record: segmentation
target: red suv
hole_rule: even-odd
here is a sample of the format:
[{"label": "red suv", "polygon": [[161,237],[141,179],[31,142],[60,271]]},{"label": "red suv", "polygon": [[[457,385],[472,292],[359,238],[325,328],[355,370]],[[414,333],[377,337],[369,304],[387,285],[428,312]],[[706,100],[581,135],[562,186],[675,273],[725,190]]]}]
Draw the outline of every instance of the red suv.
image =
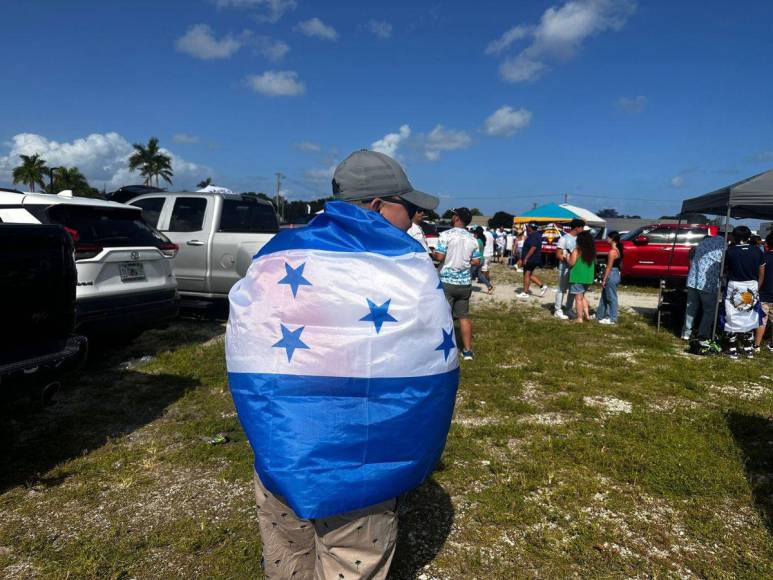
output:
[{"label": "red suv", "polygon": [[[641,227],[626,234],[622,237],[624,256],[621,273],[622,277],[655,278],[686,278],[689,270],[689,253],[691,248],[695,246],[707,235],[716,236],[718,227],[701,224],[673,224],[657,224]],[[596,248],[599,262],[605,265],[610,245],[607,240],[596,241]]]}]

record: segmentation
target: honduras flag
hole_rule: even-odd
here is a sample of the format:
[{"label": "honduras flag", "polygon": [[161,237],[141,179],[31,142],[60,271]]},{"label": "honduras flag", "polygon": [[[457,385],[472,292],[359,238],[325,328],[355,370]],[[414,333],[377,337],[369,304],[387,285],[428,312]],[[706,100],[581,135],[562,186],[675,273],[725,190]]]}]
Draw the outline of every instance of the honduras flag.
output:
[{"label": "honduras flag", "polygon": [[230,387],[238,414],[255,455],[255,468],[266,489],[284,498],[300,518],[320,518],[366,507],[397,496],[420,485],[432,471],[443,450],[450,424],[459,377],[458,358],[450,310],[433,264],[421,245],[377,214],[343,202],[331,202],[307,227],[281,231],[256,255],[246,275],[230,292],[230,314],[226,338],[226,353]]}]

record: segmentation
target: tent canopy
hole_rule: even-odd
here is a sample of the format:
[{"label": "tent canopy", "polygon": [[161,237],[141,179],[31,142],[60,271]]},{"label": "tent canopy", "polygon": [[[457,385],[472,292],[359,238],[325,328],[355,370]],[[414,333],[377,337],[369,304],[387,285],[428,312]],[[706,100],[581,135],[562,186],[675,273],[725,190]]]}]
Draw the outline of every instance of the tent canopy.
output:
[{"label": "tent canopy", "polygon": [[701,196],[689,199],[683,201],[681,213],[699,213],[713,215],[726,215],[729,207],[731,218],[748,218],[773,219],[773,170],[767,171]]},{"label": "tent canopy", "polygon": [[525,223],[534,221],[539,223],[562,222],[566,222],[576,218],[583,219],[588,225],[595,226],[603,226],[606,222],[601,218],[588,210],[567,204],[561,204],[549,203],[526,212],[514,218],[514,223]]}]

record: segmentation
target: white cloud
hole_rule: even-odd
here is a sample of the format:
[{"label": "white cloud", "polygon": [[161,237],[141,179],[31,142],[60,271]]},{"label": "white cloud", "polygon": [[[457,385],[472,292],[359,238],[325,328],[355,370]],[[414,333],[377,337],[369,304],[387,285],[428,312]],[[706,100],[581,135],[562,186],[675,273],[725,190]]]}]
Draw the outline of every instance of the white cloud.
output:
[{"label": "white cloud", "polygon": [[390,133],[378,140],[372,143],[371,148],[374,151],[380,152],[390,156],[391,157],[395,157],[398,149],[403,142],[410,138],[411,134],[411,130],[409,125],[405,124],[400,127],[399,132],[395,133]]},{"label": "white cloud", "polygon": [[636,3],[632,0],[571,0],[558,7],[550,7],[543,14],[536,26],[521,25],[511,28],[498,39],[490,42],[486,50],[487,54],[499,54],[517,41],[526,38],[530,38],[530,43],[517,54],[507,58],[500,64],[500,74],[504,80],[511,82],[521,82],[534,80],[547,70],[552,62],[569,60],[578,53],[586,39],[609,30],[619,31],[636,9]]},{"label": "white cloud", "polygon": [[532,29],[531,27],[523,25],[516,25],[508,30],[499,38],[489,43],[486,48],[485,53],[490,55],[494,55],[498,54],[510,46],[514,42],[522,39],[526,37],[531,33]]},{"label": "white cloud", "polygon": [[290,46],[281,40],[275,40],[265,36],[255,37],[254,44],[258,52],[270,60],[274,62],[280,61],[290,50]]},{"label": "white cloud", "polygon": [[317,143],[309,141],[303,141],[295,145],[295,148],[303,152],[321,152],[321,145]]},{"label": "white cloud", "polygon": [[490,136],[509,137],[528,127],[532,118],[532,114],[529,110],[522,108],[515,110],[509,106],[503,106],[498,109],[486,119],[484,127],[485,133]]},{"label": "white cloud", "polygon": [[260,21],[276,23],[287,12],[296,8],[297,4],[297,0],[214,0],[218,8],[257,9],[262,11],[255,17]]},{"label": "white cloud", "polygon": [[387,39],[391,37],[392,33],[392,25],[389,21],[371,19],[367,25],[367,29],[375,36],[382,39]]},{"label": "white cloud", "polygon": [[[99,188],[105,187],[109,190],[115,189],[123,185],[142,183],[142,178],[136,173],[130,172],[128,168],[128,159],[134,151],[131,143],[117,133],[111,132],[103,134],[96,133],[68,142],[58,142],[37,134],[23,133],[15,135],[9,143],[10,149],[7,155],[0,155],[0,182],[12,182],[12,169],[19,164],[19,155],[39,154],[46,162],[49,167],[64,166],[77,166],[87,178],[92,186]],[[172,158],[173,178],[175,188],[190,187],[203,178],[213,173],[210,168],[187,161],[167,149],[160,150]]]},{"label": "white cloud", "polygon": [[189,28],[185,34],[177,40],[176,47],[178,51],[203,60],[224,59],[229,58],[242,47],[243,41],[228,35],[219,40],[213,36],[211,28],[205,24],[198,24]]},{"label": "white cloud", "polygon": [[308,20],[300,22],[295,28],[307,36],[325,40],[336,41],[338,37],[337,31],[331,26],[322,22],[319,18],[315,17]]},{"label": "white cloud", "polygon": [[680,175],[677,175],[671,179],[671,186],[674,188],[681,188],[685,186],[686,185],[686,181],[684,177]]},{"label": "white cloud", "polygon": [[647,104],[647,97],[641,95],[633,98],[626,97],[622,97],[617,100],[615,104],[617,109],[628,114],[634,115],[642,113],[645,109]]},{"label": "white cloud", "polygon": [[313,168],[305,171],[304,176],[307,180],[319,185],[324,184],[330,184],[335,170],[337,166],[337,163],[327,167],[317,168]]},{"label": "white cloud", "polygon": [[247,85],[254,91],[270,97],[285,96],[296,96],[305,93],[305,85],[298,78],[298,74],[293,71],[276,71],[270,70],[258,75],[249,75],[246,79]]},{"label": "white cloud", "polygon": [[185,133],[178,133],[172,136],[172,140],[174,143],[185,144],[197,144],[201,139],[197,136]]},{"label": "white cloud", "polygon": [[441,152],[468,148],[472,142],[471,138],[464,130],[447,129],[439,123],[429,134],[421,136],[419,140],[424,152],[425,158],[431,161],[437,161],[440,157]]}]

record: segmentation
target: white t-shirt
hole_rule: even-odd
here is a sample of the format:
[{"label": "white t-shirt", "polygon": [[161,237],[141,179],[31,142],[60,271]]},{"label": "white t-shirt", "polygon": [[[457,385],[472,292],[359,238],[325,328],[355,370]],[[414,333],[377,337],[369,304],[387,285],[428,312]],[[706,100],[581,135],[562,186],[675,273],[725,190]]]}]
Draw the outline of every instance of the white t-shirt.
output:
[{"label": "white t-shirt", "polygon": [[459,227],[455,227],[440,233],[436,252],[445,254],[440,274],[441,282],[457,285],[471,285],[471,259],[481,259],[477,241],[471,232]]},{"label": "white t-shirt", "polygon": [[[561,237],[557,243],[557,248],[563,249],[563,254],[564,260],[573,252],[576,247],[577,243],[577,238],[567,233]],[[569,266],[563,260],[560,265],[563,268],[568,268]]]},{"label": "white t-shirt", "polygon": [[423,246],[425,250],[429,251],[428,243],[427,242],[426,237],[421,227],[417,223],[412,223],[410,228],[407,231],[408,235],[409,235],[416,240]]},{"label": "white t-shirt", "polygon": [[488,258],[493,257],[494,253],[494,244],[495,242],[493,234],[488,229],[483,233],[486,239],[484,247],[483,256],[484,258]]},{"label": "white t-shirt", "polygon": [[509,233],[507,234],[506,235],[506,248],[511,251],[514,250],[513,243],[514,245],[514,240],[515,238],[513,234]]}]

